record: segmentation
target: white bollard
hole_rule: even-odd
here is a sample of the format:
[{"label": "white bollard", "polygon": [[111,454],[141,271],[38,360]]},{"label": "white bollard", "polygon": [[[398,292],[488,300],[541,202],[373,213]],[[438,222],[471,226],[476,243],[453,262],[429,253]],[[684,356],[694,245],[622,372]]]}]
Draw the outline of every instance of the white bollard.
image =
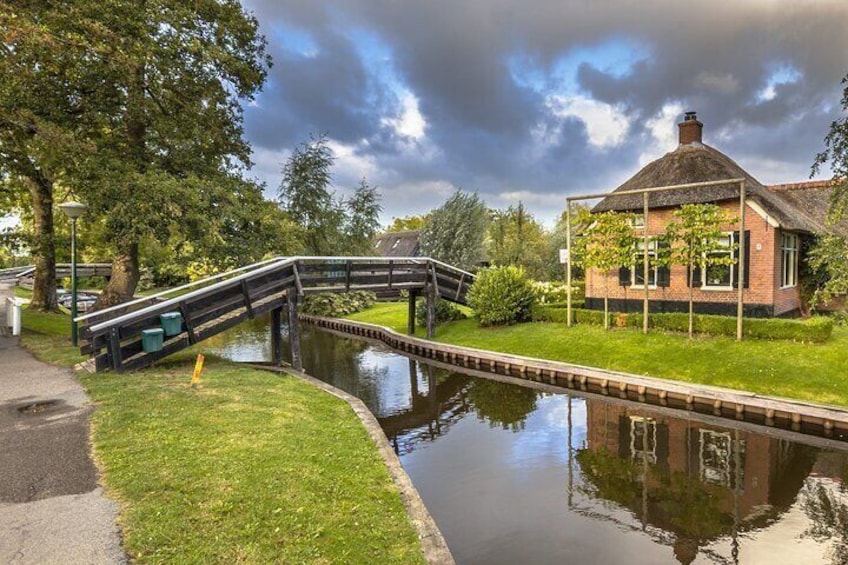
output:
[{"label": "white bollard", "polygon": [[22,316],[22,306],[30,301],[18,298],[10,297],[7,298],[6,313],[7,326],[11,328],[13,336],[19,336],[21,332]]}]

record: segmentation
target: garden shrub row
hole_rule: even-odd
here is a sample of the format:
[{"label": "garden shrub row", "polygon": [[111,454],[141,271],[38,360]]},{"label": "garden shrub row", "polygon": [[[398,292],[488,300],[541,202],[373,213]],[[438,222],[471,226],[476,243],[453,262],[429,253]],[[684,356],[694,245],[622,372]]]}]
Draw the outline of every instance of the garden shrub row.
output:
[{"label": "garden shrub row", "polygon": [[353,291],[342,293],[332,293],[309,295],[305,297],[302,310],[305,314],[328,317],[341,317],[355,313],[371,306],[376,300],[376,296],[373,292],[365,291]]},{"label": "garden shrub row", "polygon": [[[806,319],[746,318],[743,325],[743,336],[758,339],[787,340],[822,343],[830,338],[834,324],[833,319],[817,316]],[[736,317],[700,314],[696,314],[693,321],[694,331],[701,334],[736,336]],[[659,329],[684,333],[688,331],[688,313],[656,313],[649,316],[649,327]],[[560,323],[567,323],[567,312],[566,308],[537,305],[533,310],[533,320]],[[642,313],[621,313],[611,312],[610,316],[611,324],[617,327],[641,328],[643,320]],[[603,311],[573,308],[573,323],[582,324],[603,325]]]}]

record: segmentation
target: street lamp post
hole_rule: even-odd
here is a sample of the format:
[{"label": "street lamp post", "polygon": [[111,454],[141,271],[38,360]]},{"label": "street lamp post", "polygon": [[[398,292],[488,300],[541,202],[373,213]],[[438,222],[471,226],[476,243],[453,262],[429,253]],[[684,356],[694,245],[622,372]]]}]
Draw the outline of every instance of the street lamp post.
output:
[{"label": "street lamp post", "polygon": [[77,280],[76,257],[76,222],[78,218],[82,216],[87,207],[82,203],[71,200],[71,201],[60,203],[59,208],[67,215],[71,222],[71,290],[72,294],[71,299],[71,343],[75,348],[78,344],[78,331],[76,319],[77,315]]}]

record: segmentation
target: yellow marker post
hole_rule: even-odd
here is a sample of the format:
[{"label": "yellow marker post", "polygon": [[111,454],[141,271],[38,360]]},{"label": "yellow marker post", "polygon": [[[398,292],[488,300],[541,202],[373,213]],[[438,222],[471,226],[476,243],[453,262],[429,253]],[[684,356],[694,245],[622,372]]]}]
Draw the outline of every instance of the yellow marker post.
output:
[{"label": "yellow marker post", "polygon": [[203,354],[198,354],[194,370],[191,381],[192,388],[197,388],[200,382],[200,378],[204,362],[204,358]]}]

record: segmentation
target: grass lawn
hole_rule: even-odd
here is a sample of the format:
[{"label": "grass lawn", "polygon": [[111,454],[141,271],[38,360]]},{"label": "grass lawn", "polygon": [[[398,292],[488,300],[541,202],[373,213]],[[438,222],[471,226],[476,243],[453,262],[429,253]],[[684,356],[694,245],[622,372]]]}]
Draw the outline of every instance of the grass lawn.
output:
[{"label": "grass lawn", "polygon": [[[475,320],[469,319],[438,326],[435,341],[502,352],[658,377],[705,384],[848,407],[848,327],[836,327],[830,340],[822,344],[810,344],[785,341],[748,340],[741,343],[726,337],[698,337],[690,341],[686,335],[654,332],[646,336],[634,329],[614,329],[606,331],[599,327],[586,325],[568,326],[554,323],[529,323],[497,328],[480,328]],[[383,325],[400,332],[406,332],[406,303],[380,303],[365,311],[349,316],[353,320]],[[424,335],[418,327],[417,335]]]},{"label": "grass lawn", "polygon": [[[92,419],[94,452],[109,494],[121,503],[121,522],[125,548],[136,563],[424,563],[420,545],[393,481],[363,426],[346,403],[294,377],[254,370],[208,357],[199,389],[189,386],[194,358],[186,354],[172,357],[153,368],[125,375],[106,373],[80,377],[97,407]],[[68,342],[65,316],[24,312],[24,344],[42,359],[64,364],[78,360]]]}]

